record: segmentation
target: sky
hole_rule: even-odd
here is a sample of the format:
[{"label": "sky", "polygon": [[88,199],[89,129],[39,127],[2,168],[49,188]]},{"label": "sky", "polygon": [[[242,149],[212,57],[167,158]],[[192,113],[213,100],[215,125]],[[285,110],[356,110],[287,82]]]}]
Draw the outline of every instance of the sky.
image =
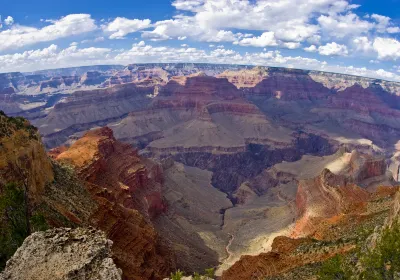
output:
[{"label": "sky", "polygon": [[400,81],[400,0],[191,0],[131,0],[127,1],[83,0],[4,0],[8,2],[0,8],[0,72],[28,72],[37,70],[75,66],[103,64],[126,64],[152,62],[193,62],[276,66],[344,73],[396,81]]}]

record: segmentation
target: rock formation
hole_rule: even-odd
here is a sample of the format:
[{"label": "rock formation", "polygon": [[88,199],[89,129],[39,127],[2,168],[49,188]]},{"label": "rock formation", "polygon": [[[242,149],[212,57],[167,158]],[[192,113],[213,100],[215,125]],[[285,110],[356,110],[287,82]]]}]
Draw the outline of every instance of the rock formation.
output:
[{"label": "rock formation", "polygon": [[51,163],[43,147],[40,136],[36,128],[31,125],[28,121],[22,118],[10,118],[6,116],[1,112],[0,115],[0,144],[1,148],[0,157],[0,186],[10,182],[21,183],[29,185],[32,197],[36,197],[42,193],[46,184],[52,182],[54,176]]},{"label": "rock formation", "polygon": [[80,178],[84,181],[89,192],[93,195],[98,206],[89,217],[89,224],[104,231],[109,239],[113,240],[114,244],[113,249],[116,264],[123,270],[125,279],[153,278],[158,279],[169,272],[174,265],[174,257],[163,244],[150,222],[150,218],[162,212],[165,206],[162,201],[160,187],[161,189],[158,167],[153,163],[142,160],[132,148],[128,145],[117,142],[108,127],[88,132],[67,150],[58,155],[53,155],[59,161],[71,164],[75,167]]},{"label": "rock formation", "polygon": [[42,232],[37,232],[28,237],[14,255],[7,263],[5,270],[0,275],[0,279],[5,280],[14,280],[64,279],[113,280],[117,280],[121,279],[121,272],[114,263],[111,257],[112,240],[107,240],[103,232],[94,229],[76,228],[78,229],[62,228],[58,228]]},{"label": "rock formation", "polygon": [[250,88],[255,86],[268,76],[268,72],[266,68],[264,67],[254,67],[253,69],[236,71],[230,71],[228,70],[216,76],[219,78],[227,78],[229,82],[233,84],[238,88],[245,88],[249,87]]}]

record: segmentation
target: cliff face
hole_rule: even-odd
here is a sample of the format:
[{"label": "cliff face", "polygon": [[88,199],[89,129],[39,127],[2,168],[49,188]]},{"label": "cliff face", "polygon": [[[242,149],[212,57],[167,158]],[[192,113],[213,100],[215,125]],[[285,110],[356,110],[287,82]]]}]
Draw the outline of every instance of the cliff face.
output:
[{"label": "cliff face", "polygon": [[147,96],[153,94],[154,89],[154,85],[146,86],[138,86],[134,84],[125,84],[109,88],[84,91],[78,91],[71,95],[63,102],[57,103],[52,111],[44,118],[35,120],[34,123],[44,137],[44,142],[50,147],[58,146],[68,139],[68,136],[76,132],[87,130],[94,126],[99,125],[117,120],[125,116],[130,112],[140,109],[146,106],[152,100]]},{"label": "cliff face", "polygon": [[217,97],[228,100],[236,98],[240,96],[239,92],[228,80],[223,78],[219,79],[211,76],[207,76],[201,73],[198,73],[193,75],[187,76],[181,76],[173,77],[160,92],[160,96],[181,96],[179,95],[188,96],[196,96],[202,99],[206,99],[212,96]]},{"label": "cliff face", "polygon": [[21,183],[25,183],[29,186],[31,194],[33,198],[39,196],[43,191],[46,184],[53,181],[54,176],[51,163],[40,140],[40,136],[36,129],[27,121],[21,118],[9,118],[0,113],[0,185],[10,182]]},{"label": "cliff face", "polygon": [[113,251],[116,263],[123,271],[125,279],[159,279],[166,275],[174,265],[174,258],[167,248],[163,245],[149,219],[163,211],[165,207],[161,198],[160,172],[155,164],[142,160],[130,146],[117,142],[109,128],[102,128],[87,133],[67,150],[58,155],[53,153],[57,160],[71,164],[76,168],[79,176],[85,183],[87,188],[99,206],[91,213],[88,223],[103,230],[110,239],[114,241]]},{"label": "cliff face", "polygon": [[46,279],[62,280],[71,279],[106,280],[117,280],[121,279],[121,272],[114,263],[111,257],[111,251],[112,241],[105,238],[104,233],[93,229],[89,229],[79,228],[75,229],[65,228],[59,228],[42,232],[37,232],[28,237],[14,255],[7,263],[5,270],[0,275],[0,279],[5,280],[23,280]]},{"label": "cliff face", "polygon": [[[132,149],[130,145],[116,141],[110,128],[105,127],[97,130],[90,131],[77,141],[68,149],[57,156],[57,160],[70,163],[75,167],[81,179],[89,184],[98,186],[105,189],[114,196],[114,201],[117,201],[127,208],[137,209],[146,216],[149,217],[149,213],[155,214],[163,211],[164,207],[161,196],[161,187],[162,175],[157,170],[156,164],[151,165],[150,161],[147,162],[139,157],[136,150]],[[150,169],[146,166],[146,162],[149,165]]]},{"label": "cliff face", "polygon": [[[169,248],[162,241],[151,224],[150,218],[154,217],[164,211],[165,206],[161,197],[162,170],[159,165],[149,160],[141,159],[130,146],[117,142],[108,128],[90,132],[69,149],[63,148],[52,151],[51,157],[75,167],[78,179],[73,170],[50,160],[45,151],[36,129],[22,118],[9,118],[0,114],[0,131],[1,135],[0,164],[1,185],[11,182],[26,182],[29,189],[30,207],[42,215],[50,226],[92,226],[105,232],[106,236],[114,242],[112,250],[114,260],[123,271],[124,279],[161,279],[175,268],[175,259]],[[25,279],[40,279],[34,274],[31,278]],[[43,270],[31,272],[43,274]]]},{"label": "cliff face", "polygon": [[228,70],[216,76],[219,78],[224,78],[228,79],[229,82],[233,84],[238,88],[250,88],[255,86],[268,76],[268,70],[263,67],[255,67],[255,68],[247,70],[233,71]]},{"label": "cliff face", "polygon": [[297,194],[296,203],[298,214],[298,219],[294,231],[293,236],[306,236],[314,233],[319,218],[328,218],[357,209],[358,208],[362,209],[369,198],[369,193],[354,184],[344,176],[336,175],[325,169],[320,176],[310,180],[300,181]]}]

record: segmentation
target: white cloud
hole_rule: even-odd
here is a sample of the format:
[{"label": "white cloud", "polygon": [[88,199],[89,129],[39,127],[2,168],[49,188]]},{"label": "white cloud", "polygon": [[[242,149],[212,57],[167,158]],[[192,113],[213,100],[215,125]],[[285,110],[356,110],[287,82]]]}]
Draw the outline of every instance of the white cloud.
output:
[{"label": "white cloud", "polygon": [[335,42],[331,42],[333,43],[327,43],[326,45],[322,46],[321,45],[318,49],[319,54],[327,56],[331,56],[332,55],[336,56],[336,55],[340,56],[344,56],[348,54],[348,50],[346,46],[344,45],[338,44]]},{"label": "white cloud", "polygon": [[372,50],[373,50],[372,42],[370,41],[368,37],[364,36],[360,37],[357,37],[353,39],[353,43],[356,51],[368,52]]},{"label": "white cloud", "polygon": [[400,42],[394,39],[390,38],[383,38],[379,37],[374,40],[373,46],[374,50],[378,53],[378,59],[391,60],[397,60],[400,56]]},{"label": "white cloud", "polygon": [[181,44],[181,47],[189,47],[189,45],[187,44]]},{"label": "white cloud", "polygon": [[385,16],[376,14],[372,14],[371,17],[373,19],[377,22],[376,28],[378,32],[385,32],[390,22],[390,17]]},{"label": "white cloud", "polygon": [[396,77],[399,77],[395,74],[384,70],[384,69],[380,69],[376,71],[377,75],[378,75],[383,78],[386,79],[396,79]]},{"label": "white cloud", "polygon": [[325,16],[327,15],[322,15],[318,18],[318,22],[322,29],[322,31],[332,38],[343,38],[347,36],[355,36],[366,33],[375,26],[372,23],[368,21],[360,19],[359,16],[353,13],[349,13],[344,15],[336,15],[338,14],[333,15]]},{"label": "white cloud", "polygon": [[207,51],[200,49],[188,47],[181,47],[177,48],[162,46],[151,46],[142,41],[133,45],[130,50],[113,50],[106,48],[79,48],[76,46],[71,46],[65,49],[60,49],[54,44],[47,48],[36,50],[27,51],[10,55],[0,55],[0,71],[4,72],[15,71],[31,71],[41,69],[63,67],[86,65],[103,64],[122,64],[154,62],[203,62],[276,66],[298,68],[334,72],[394,80],[400,81],[400,75],[381,69],[376,71],[361,67],[330,65],[323,61],[317,59],[298,56],[283,56],[280,51],[268,51],[251,53],[247,52],[243,54],[231,49],[218,48]]},{"label": "white cloud", "polygon": [[389,27],[388,26],[387,31],[389,34],[400,33],[400,27]]},{"label": "white cloud", "polygon": [[167,20],[158,22],[154,24],[155,28],[151,31],[144,31],[141,37],[149,39],[153,41],[159,41],[163,40],[174,39],[183,40],[189,38],[197,41],[214,42],[231,42],[236,41],[239,35],[235,34],[231,31],[227,31],[222,29],[213,29],[197,24],[194,18],[186,16],[179,16],[172,20]]},{"label": "white cloud", "polygon": [[9,29],[0,32],[0,51],[15,48],[17,48],[41,42],[46,42],[58,39],[80,34],[95,30],[97,27],[93,19],[87,14],[70,14],[40,29],[18,25],[14,25]]},{"label": "white cloud", "polygon": [[286,42],[281,45],[284,47],[290,49],[296,49],[302,46],[301,45],[299,42]]},{"label": "white cloud", "polygon": [[307,52],[317,52],[318,50],[316,46],[314,45],[310,45],[312,46],[306,47],[303,49]]},{"label": "white cloud", "polygon": [[139,20],[141,19],[133,19],[133,20],[122,17],[117,17],[111,22],[104,26],[103,29],[107,32],[113,33],[108,37],[111,39],[123,39],[127,34],[136,32],[143,29],[150,27],[151,23],[150,19]]},{"label": "white cloud", "polygon": [[275,38],[275,33],[273,32],[265,32],[260,36],[258,37],[246,38],[234,43],[241,45],[242,46],[264,47],[271,46],[277,46],[278,44]]},{"label": "white cloud", "polygon": [[180,36],[186,36],[196,40],[209,42],[230,41],[235,41],[233,37],[239,37],[235,39],[249,38],[253,36],[246,34],[233,34],[227,38],[221,39],[220,37],[214,36],[221,30],[227,32],[230,30],[253,30],[265,32],[274,32],[277,40],[288,42],[302,42],[308,39],[313,40],[315,45],[318,39],[320,27],[315,22],[315,15],[339,13],[347,12],[357,7],[356,5],[350,5],[347,1],[325,0],[312,1],[308,0],[279,1],[273,0],[262,0],[258,1],[250,0],[175,0],[172,4],[178,10],[193,12],[192,16],[187,14],[179,14],[172,19],[156,22],[154,30],[148,32],[144,32],[144,37],[154,40],[161,40],[174,39]]},{"label": "white cloud", "polygon": [[172,4],[176,9],[181,10],[193,11],[194,10],[204,3],[204,1],[202,0],[177,0],[172,3]]},{"label": "white cloud", "polygon": [[104,37],[100,36],[101,37],[97,37],[93,39],[89,39],[83,40],[81,42],[82,44],[91,43],[103,42],[105,39]]},{"label": "white cloud", "polygon": [[105,63],[109,57],[110,49],[106,48],[92,48],[94,47],[80,49],[76,46],[71,46],[65,49],[61,49],[56,45],[53,44],[46,48],[35,50],[31,50],[20,53],[0,55],[0,71],[31,71],[41,69],[56,68],[74,66],[89,65]]},{"label": "white cloud", "polygon": [[13,17],[9,16],[5,18],[4,23],[7,25],[11,25],[15,22],[14,21]]}]

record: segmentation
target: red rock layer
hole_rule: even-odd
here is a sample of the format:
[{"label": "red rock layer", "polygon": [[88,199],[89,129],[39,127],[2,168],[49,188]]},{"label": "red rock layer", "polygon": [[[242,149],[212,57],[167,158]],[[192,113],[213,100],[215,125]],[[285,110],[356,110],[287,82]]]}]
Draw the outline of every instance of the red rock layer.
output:
[{"label": "red rock layer", "polygon": [[334,174],[327,169],[324,169],[320,176],[313,179],[301,180],[299,183],[296,199],[296,203],[298,219],[295,226],[292,236],[306,236],[313,233],[316,227],[316,219],[324,218],[328,218],[359,209],[362,210],[369,198],[370,194],[353,183],[347,177]]},{"label": "red rock layer", "polygon": [[222,78],[220,79],[202,74],[196,74],[196,75],[173,77],[160,91],[160,96],[195,96],[200,99],[206,99],[212,96],[221,98],[222,99],[228,100],[240,97],[240,93],[235,86],[230,83],[227,79]]},{"label": "red rock layer", "polygon": [[150,216],[154,216],[165,210],[165,206],[161,197],[162,168],[157,164],[140,158],[135,150],[129,145],[116,141],[110,129],[106,127],[88,132],[67,150],[57,155],[57,150],[53,154],[57,160],[71,164],[75,167],[79,176],[86,184],[87,188],[99,205],[95,211],[90,215],[89,222],[94,226],[106,232],[108,238],[114,242],[112,249],[117,266],[123,270],[125,279],[161,279],[169,273],[174,266],[174,258],[161,242],[150,221]]},{"label": "red rock layer", "polygon": [[363,114],[375,113],[379,113],[383,115],[394,117],[400,117],[400,112],[396,110],[390,108],[380,97],[373,93],[371,89],[367,88],[365,89],[359,85],[355,85],[337,93],[329,97],[328,103],[328,107],[351,110]]},{"label": "red rock layer", "polygon": [[298,267],[312,263],[320,262],[330,258],[339,253],[344,253],[354,248],[353,246],[346,246],[339,248],[332,248],[328,253],[324,252],[297,254],[293,251],[301,245],[309,243],[312,241],[308,239],[292,239],[284,237],[278,237],[274,239],[272,246],[272,251],[267,253],[263,253],[257,256],[250,256],[246,255],[241,257],[236,263],[222,274],[221,280],[254,280],[263,279],[269,276],[276,276]]}]

